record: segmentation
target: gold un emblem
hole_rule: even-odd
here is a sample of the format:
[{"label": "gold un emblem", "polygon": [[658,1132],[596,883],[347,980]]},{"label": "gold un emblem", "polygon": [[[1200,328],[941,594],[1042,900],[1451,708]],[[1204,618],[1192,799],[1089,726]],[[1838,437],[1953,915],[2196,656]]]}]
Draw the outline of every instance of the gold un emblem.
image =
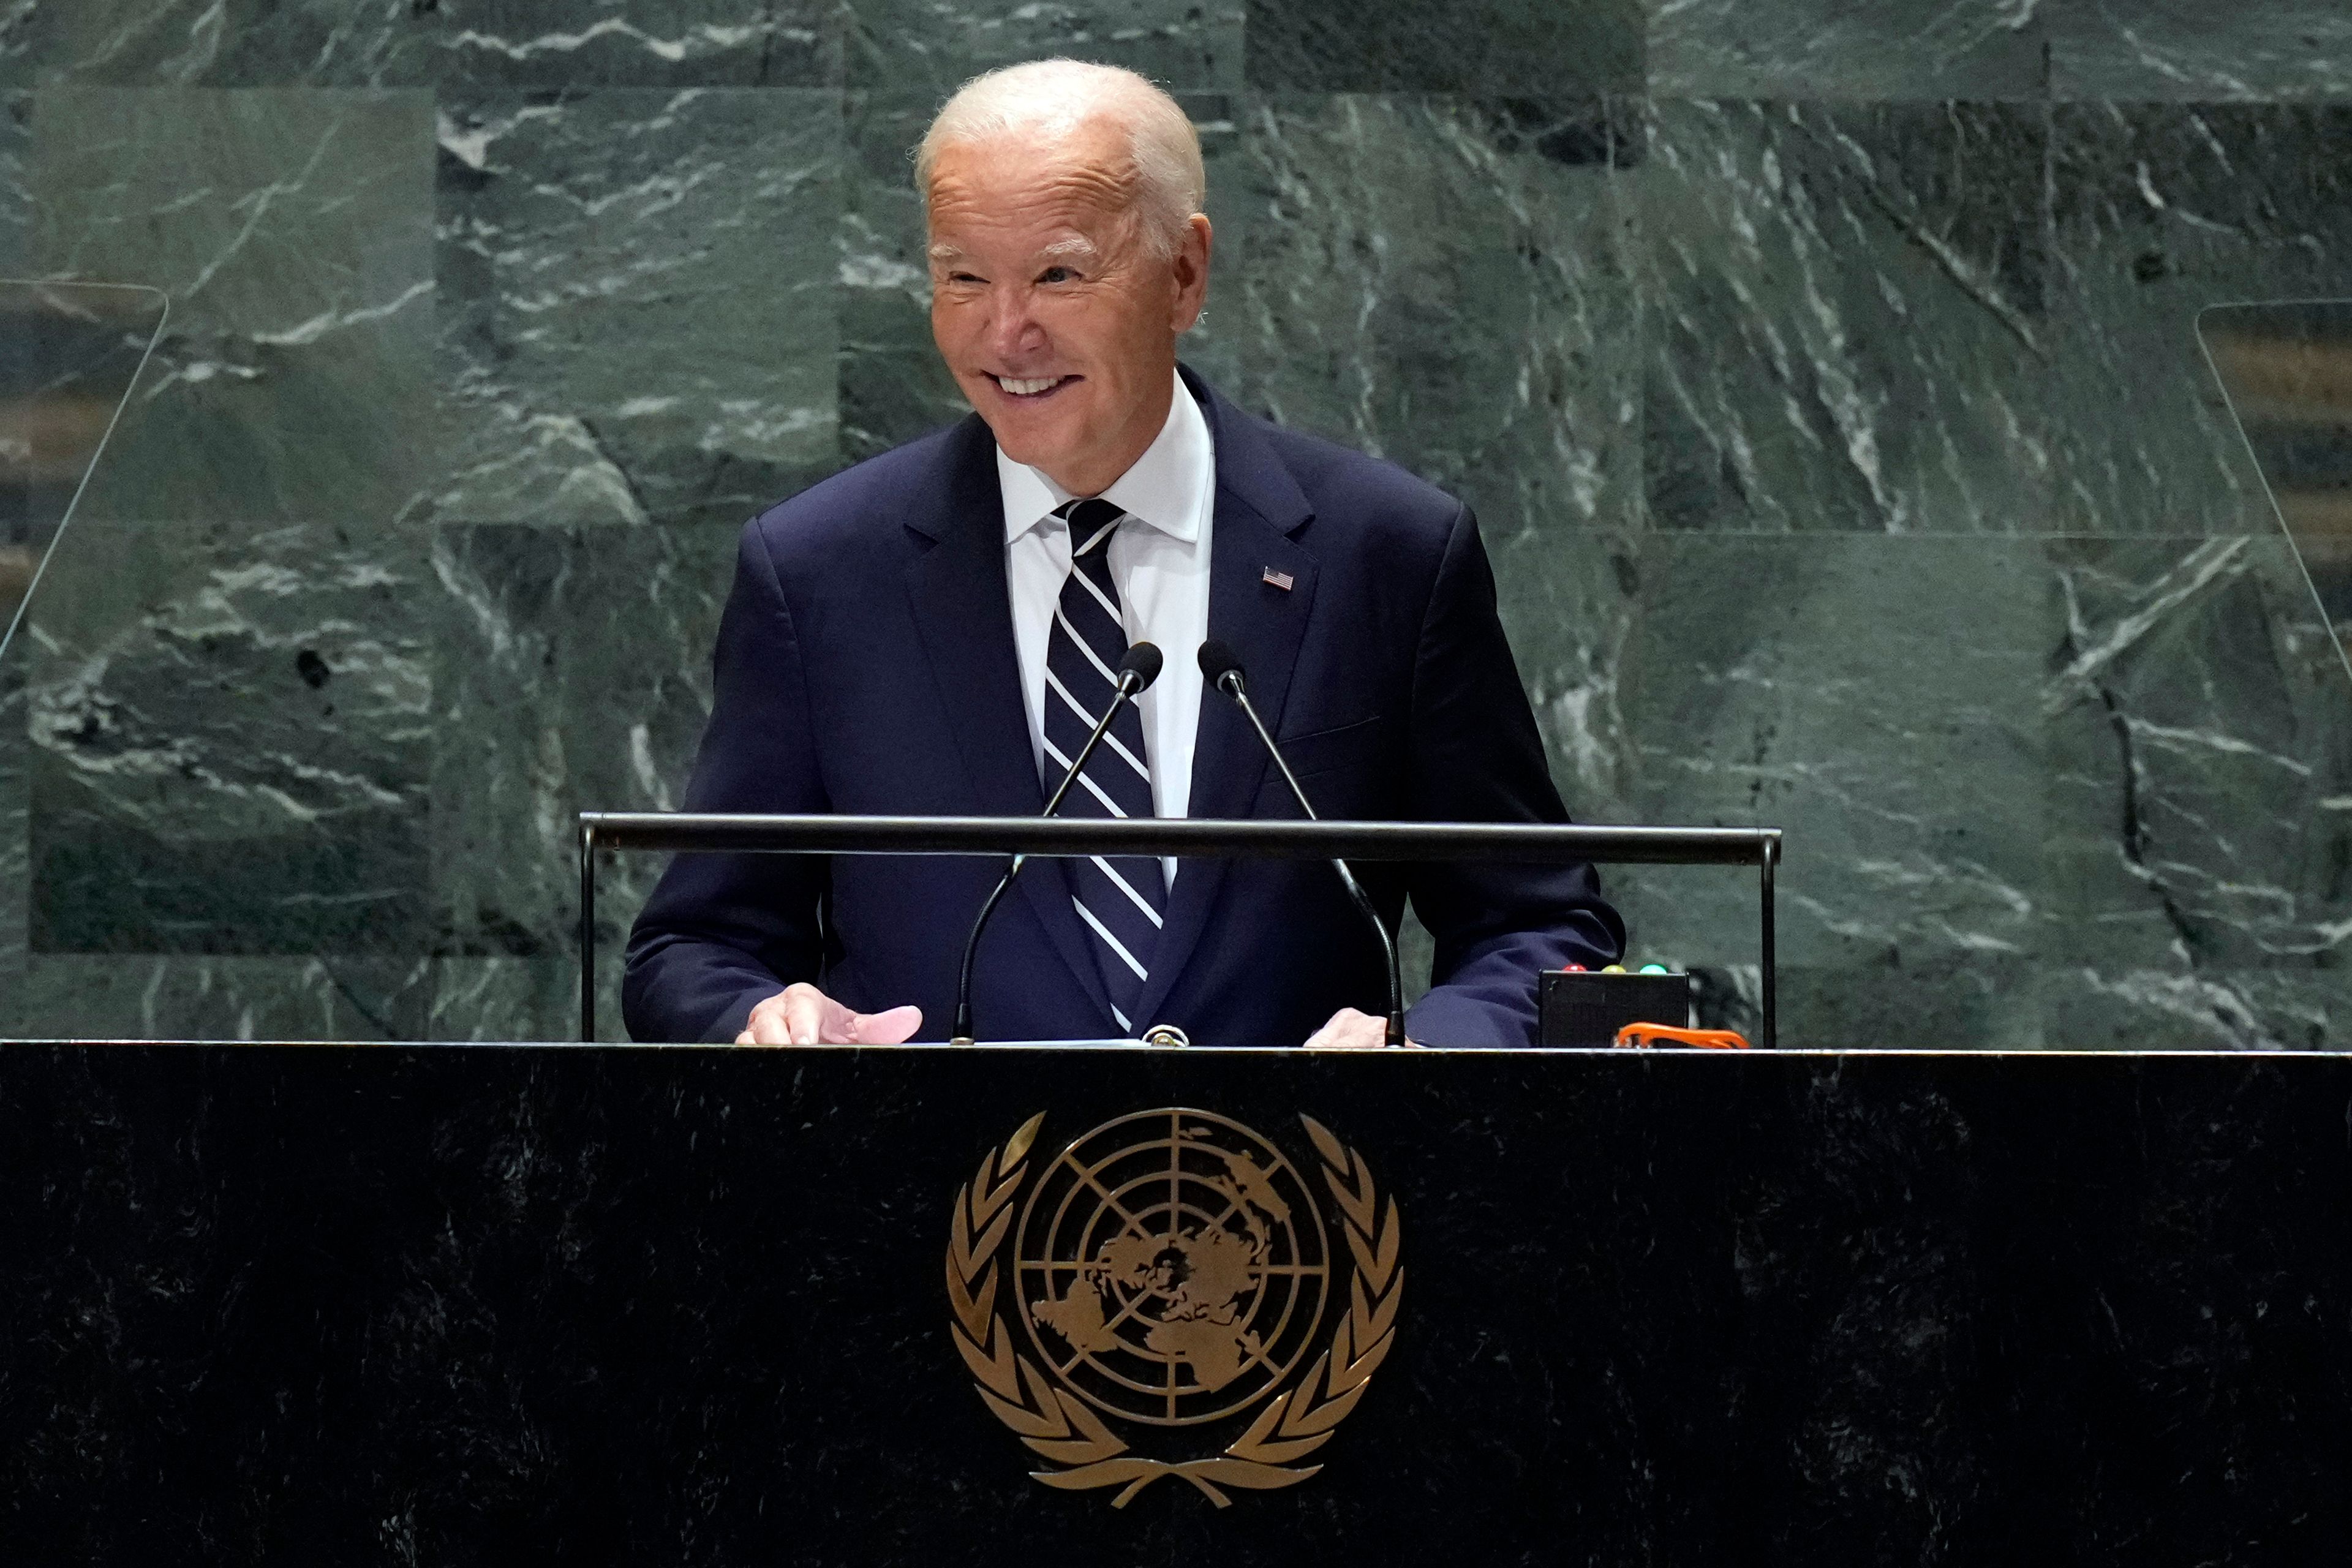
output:
[{"label": "gold un emblem", "polygon": [[1336,1215],[1327,1226],[1316,1183],[1265,1137],[1232,1120],[1200,1110],[1171,1107],[1122,1116],[1076,1138],[1030,1179],[1026,1163],[1043,1112],[983,1157],[974,1180],[957,1194],[946,1270],[955,1342],[988,1409],[1052,1467],[1032,1473],[1043,1484],[1071,1491],[1117,1487],[1116,1508],[1163,1476],[1178,1476],[1223,1509],[1228,1489],[1271,1489],[1303,1482],[1322,1467],[1297,1463],[1324,1445],[1362,1395],[1391,1347],[1402,1285],[1397,1205],[1381,1201],[1363,1159],[1315,1121],[1301,1116]]}]

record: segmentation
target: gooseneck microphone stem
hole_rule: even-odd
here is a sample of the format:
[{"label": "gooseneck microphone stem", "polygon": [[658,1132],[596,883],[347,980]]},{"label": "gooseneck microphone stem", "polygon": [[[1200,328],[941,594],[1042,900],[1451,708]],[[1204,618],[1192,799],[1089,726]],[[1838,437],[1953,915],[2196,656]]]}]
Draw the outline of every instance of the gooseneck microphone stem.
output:
[{"label": "gooseneck microphone stem", "polygon": [[[1331,862],[1349,895],[1380,938],[1387,964],[1388,1005],[1384,1044],[1394,1047],[1406,1045],[1401,966],[1394,938],[1345,860],[1335,858]],[[1238,666],[1229,663],[1214,676],[1215,685],[1236,702],[1259,737],[1306,816],[1312,821],[1319,819],[1299,783],[1245,692],[1243,674]],[[1204,648],[1203,662],[1205,667],[1210,658]]]},{"label": "gooseneck microphone stem", "polygon": [[[1053,816],[1115,721],[1120,710],[1151,684],[1161,668],[1161,657],[1154,645],[1140,642],[1130,648],[1119,666],[1113,700],[1096,721],[1088,736],[1045,805],[1041,816]],[[1013,856],[1004,874],[985,900],[969,932],[960,967],[954,1030],[950,1044],[973,1045],[972,980],[979,941],[993,912],[1030,858],[1021,854]]]}]

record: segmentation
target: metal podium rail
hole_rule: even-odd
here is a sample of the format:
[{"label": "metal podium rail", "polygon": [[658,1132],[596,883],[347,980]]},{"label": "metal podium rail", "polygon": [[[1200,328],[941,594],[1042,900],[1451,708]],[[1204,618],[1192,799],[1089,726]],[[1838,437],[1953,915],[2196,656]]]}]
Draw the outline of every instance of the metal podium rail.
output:
[{"label": "metal podium rail", "polygon": [[1612,827],[1568,825],[1152,818],[1120,820],[1044,818],[583,812],[579,815],[581,1038],[595,1040],[594,854],[597,849],[703,853],[1031,855],[1060,858],[1103,855],[1377,860],[1478,860],[1536,863],[1641,864],[1756,866],[1759,873],[1761,1044],[1776,1045],[1774,876],[1783,834],[1779,828]]}]

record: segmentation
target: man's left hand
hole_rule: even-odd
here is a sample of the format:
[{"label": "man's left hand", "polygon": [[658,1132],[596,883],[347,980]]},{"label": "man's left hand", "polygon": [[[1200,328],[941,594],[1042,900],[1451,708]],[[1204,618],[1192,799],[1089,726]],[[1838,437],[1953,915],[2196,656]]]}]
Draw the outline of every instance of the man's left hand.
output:
[{"label": "man's left hand", "polygon": [[[1349,1007],[1339,1010],[1304,1044],[1307,1049],[1380,1049],[1386,1046],[1386,1019]],[[1417,1042],[1407,1040],[1407,1046],[1417,1046]]]}]

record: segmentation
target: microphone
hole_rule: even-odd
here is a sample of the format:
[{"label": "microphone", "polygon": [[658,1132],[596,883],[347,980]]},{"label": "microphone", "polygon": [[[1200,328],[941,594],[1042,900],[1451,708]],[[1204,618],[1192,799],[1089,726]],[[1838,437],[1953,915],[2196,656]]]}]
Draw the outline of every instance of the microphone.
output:
[{"label": "microphone", "polygon": [[[1163,667],[1163,655],[1156,646],[1145,640],[1130,646],[1117,668],[1114,699],[1097,721],[1042,811],[1042,816],[1052,817],[1124,705],[1137,698],[1157,679]],[[950,1044],[973,1045],[971,991],[977,945],[987,922],[1029,857],[1015,854],[1006,872],[984,901],[970,931],[960,967],[954,1031]]]},{"label": "microphone", "polygon": [[[1244,676],[1239,659],[1223,641],[1212,638],[1201,644],[1197,658],[1202,674],[1209,684],[1233,699],[1241,708],[1307,818],[1316,821],[1318,817],[1276,742],[1246,695]],[[1393,1047],[1405,1045],[1401,964],[1394,939],[1344,859],[1335,858],[1330,862],[1352,900],[1380,938],[1387,964],[1388,1001],[1385,1044]]]}]

